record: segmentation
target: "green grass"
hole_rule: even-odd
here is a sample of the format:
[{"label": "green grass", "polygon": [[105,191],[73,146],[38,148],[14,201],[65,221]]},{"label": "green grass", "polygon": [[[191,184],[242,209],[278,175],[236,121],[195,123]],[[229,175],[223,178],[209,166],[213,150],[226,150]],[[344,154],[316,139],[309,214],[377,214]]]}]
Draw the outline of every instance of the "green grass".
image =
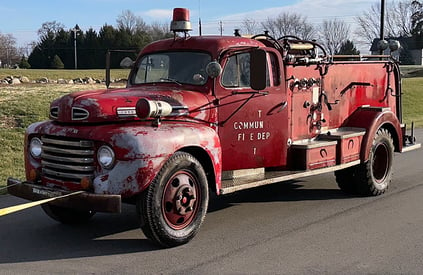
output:
[{"label": "green grass", "polygon": [[[28,77],[32,81],[34,81],[41,78],[46,77],[50,80],[55,81],[59,79],[63,79],[70,80],[72,79],[89,77],[102,80],[105,79],[105,70],[98,69],[92,70],[52,70],[22,69],[0,69],[0,80],[6,77],[10,76],[19,77],[24,76]],[[127,78],[129,70],[125,69],[115,69],[111,71],[111,79],[118,79]]]},{"label": "green grass", "polygon": [[[5,185],[7,177],[11,176],[22,179],[24,178],[23,143],[25,129],[33,122],[44,120],[48,117],[49,105],[52,100],[70,92],[81,90],[98,89],[105,88],[102,84],[91,85],[29,84],[27,85],[0,85],[0,188]],[[423,77],[403,79],[403,100],[404,122],[408,124],[413,120],[417,127],[423,127]],[[9,70],[4,70],[0,69],[0,80],[6,71],[21,72],[27,72],[28,78],[45,77],[52,79],[55,77],[60,78],[69,78],[90,76],[91,77],[96,77],[92,71],[65,71]],[[15,74],[5,73],[8,75],[17,75]],[[112,72],[118,74],[122,72]]]},{"label": "green grass", "polygon": [[0,85],[0,143],[1,147],[0,152],[0,187],[5,186],[7,177],[11,176],[22,179],[24,178],[23,143],[25,130],[31,123],[44,120],[48,118],[50,102],[54,99],[71,92],[83,90],[101,89],[106,86],[100,84],[86,85],[34,84],[29,85]]},{"label": "green grass", "polygon": [[411,125],[411,121],[414,121],[416,127],[423,127],[423,77],[418,77],[414,78],[408,78],[403,80],[403,95],[402,99],[403,103],[403,111],[404,123]]}]

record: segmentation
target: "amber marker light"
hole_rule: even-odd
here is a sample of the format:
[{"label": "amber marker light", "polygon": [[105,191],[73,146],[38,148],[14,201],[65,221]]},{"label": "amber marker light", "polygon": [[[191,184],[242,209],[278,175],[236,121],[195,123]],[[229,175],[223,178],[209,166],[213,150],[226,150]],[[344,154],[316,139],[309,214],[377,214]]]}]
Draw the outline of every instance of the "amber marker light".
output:
[{"label": "amber marker light", "polygon": [[83,177],[80,182],[80,185],[82,189],[86,190],[90,188],[92,184],[92,183],[91,179],[87,177]]},{"label": "amber marker light", "polygon": [[31,169],[29,173],[29,181],[36,182],[39,178],[39,174],[37,170],[35,169]]}]

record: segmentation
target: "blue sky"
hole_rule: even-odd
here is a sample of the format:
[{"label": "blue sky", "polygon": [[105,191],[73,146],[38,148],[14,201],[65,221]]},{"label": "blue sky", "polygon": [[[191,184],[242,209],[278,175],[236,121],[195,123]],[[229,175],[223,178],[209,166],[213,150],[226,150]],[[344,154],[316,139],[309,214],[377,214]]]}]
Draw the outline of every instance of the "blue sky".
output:
[{"label": "blue sky", "polygon": [[64,24],[66,28],[71,28],[77,24],[85,31],[91,27],[97,30],[105,24],[115,25],[117,17],[125,10],[130,10],[135,14],[142,17],[145,22],[150,23],[155,22],[170,23],[173,7],[180,7],[189,8],[194,29],[193,34],[198,34],[198,20],[200,16],[203,23],[203,34],[219,34],[219,21],[223,21],[224,34],[232,34],[234,28],[239,28],[244,18],[250,18],[260,21],[287,11],[299,13],[307,17],[309,21],[315,24],[319,24],[325,19],[340,18],[350,24],[354,24],[354,17],[358,15],[363,11],[369,9],[372,4],[381,2],[377,0],[257,0],[250,1],[228,0],[88,0],[62,0],[46,1],[22,0],[18,1],[0,0],[0,33],[5,34],[11,33],[17,40],[18,46],[25,46],[32,41],[38,41],[37,31],[44,22],[56,21]]}]

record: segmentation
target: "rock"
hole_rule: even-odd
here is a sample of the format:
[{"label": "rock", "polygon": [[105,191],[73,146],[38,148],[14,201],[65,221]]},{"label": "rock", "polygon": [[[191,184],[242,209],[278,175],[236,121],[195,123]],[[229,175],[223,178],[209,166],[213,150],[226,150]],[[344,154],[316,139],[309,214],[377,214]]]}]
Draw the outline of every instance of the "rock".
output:
[{"label": "rock", "polygon": [[73,80],[69,80],[67,84],[74,84],[74,81]]},{"label": "rock", "polygon": [[88,84],[93,84],[94,82],[94,80],[90,77],[86,77],[83,79],[83,83]]},{"label": "rock", "polygon": [[30,83],[30,81],[28,77],[24,76],[20,77],[21,84],[22,83]]},{"label": "rock", "polygon": [[43,84],[49,83],[49,81],[47,77],[43,77],[39,79],[35,82]]},{"label": "rock", "polygon": [[82,84],[83,82],[84,81],[80,78],[75,78],[77,79],[73,79],[74,84]]},{"label": "rock", "polygon": [[17,78],[13,78],[10,83],[10,84],[14,85],[21,84],[21,81]]},{"label": "rock", "polygon": [[64,79],[58,79],[57,82],[57,84],[69,84],[67,83],[69,82]]}]

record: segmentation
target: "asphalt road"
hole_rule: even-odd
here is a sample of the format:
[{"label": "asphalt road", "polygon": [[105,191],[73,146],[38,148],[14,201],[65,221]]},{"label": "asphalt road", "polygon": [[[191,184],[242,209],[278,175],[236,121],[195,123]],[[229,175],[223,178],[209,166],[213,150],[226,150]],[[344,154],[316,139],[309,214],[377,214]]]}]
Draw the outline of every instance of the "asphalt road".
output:
[{"label": "asphalt road", "polygon": [[[0,218],[0,274],[112,274],[206,274],[370,274],[423,274],[423,149],[402,154],[396,154],[393,182],[388,193],[378,197],[354,197],[343,194],[337,187],[333,174],[320,175],[298,181],[273,185],[240,192],[212,202],[204,224],[196,238],[187,245],[170,249],[162,249],[151,244],[138,229],[134,208],[126,205],[122,214],[97,214],[89,224],[71,227],[59,224],[49,218],[37,207]],[[0,196],[0,208],[17,204],[25,201],[9,196]],[[423,130],[417,130],[418,140],[423,141]]]}]

